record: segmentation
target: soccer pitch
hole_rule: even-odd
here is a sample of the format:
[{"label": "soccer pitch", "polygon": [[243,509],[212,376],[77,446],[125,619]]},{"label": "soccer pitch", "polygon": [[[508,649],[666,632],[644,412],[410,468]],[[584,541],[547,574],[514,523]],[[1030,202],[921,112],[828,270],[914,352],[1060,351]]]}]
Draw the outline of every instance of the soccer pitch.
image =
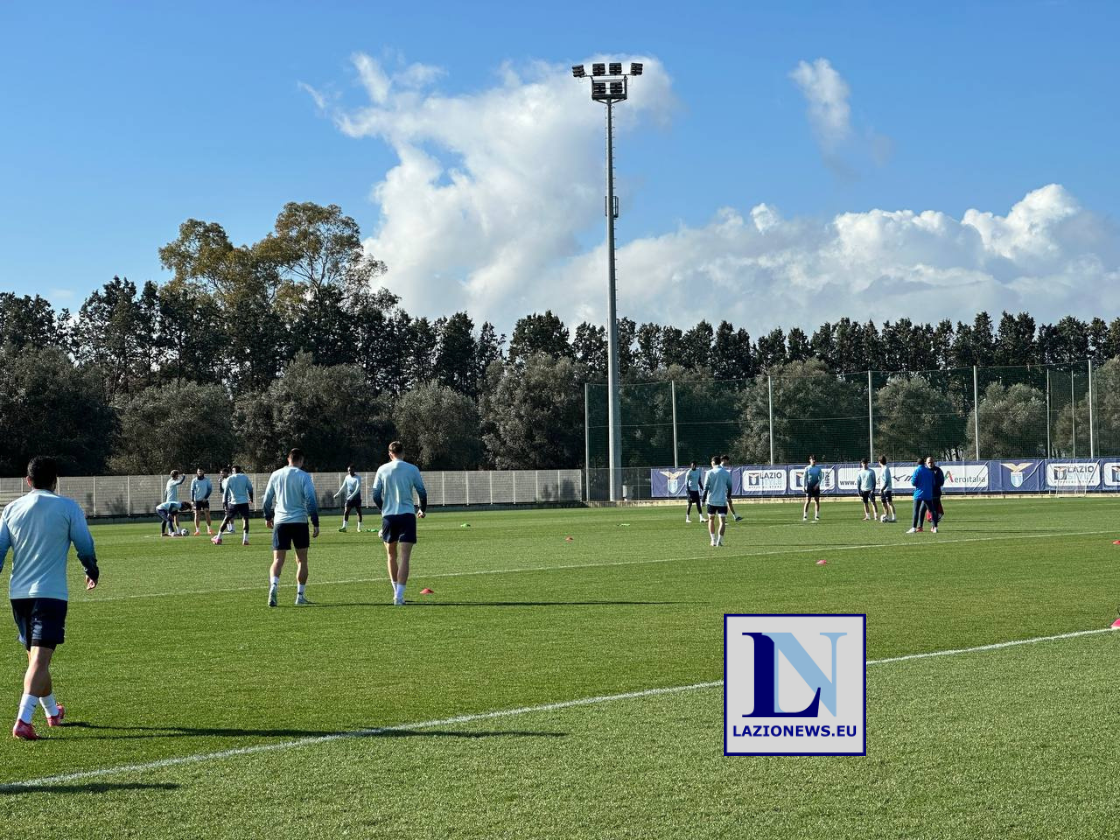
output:
[{"label": "soccer pitch", "polygon": [[[392,607],[382,547],[375,533],[337,533],[338,517],[328,517],[311,553],[310,607],[294,608],[294,557],[285,570],[279,608],[266,608],[269,534],[257,519],[249,548],[230,538],[220,549],[203,538],[159,539],[156,524],[95,526],[103,577],[99,589],[85,593],[73,563],[68,637],[52,669],[68,723],[37,742],[0,741],[0,817],[8,837],[124,837],[897,838],[1112,837],[1120,809],[1114,745],[1120,719],[1114,688],[1120,636],[1105,632],[1120,601],[1119,499],[950,500],[940,534],[905,535],[908,524],[862,523],[860,505],[825,501],[822,523],[801,523],[800,505],[740,505],[745,522],[728,524],[727,548],[710,549],[705,525],[684,523],[683,508],[435,512],[422,523],[405,609]],[[868,620],[868,755],[864,758],[725,758],[722,754],[723,613],[867,612]],[[11,623],[0,654],[0,685],[14,715],[25,660]],[[1041,641],[977,651],[963,650],[1015,640]]]}]

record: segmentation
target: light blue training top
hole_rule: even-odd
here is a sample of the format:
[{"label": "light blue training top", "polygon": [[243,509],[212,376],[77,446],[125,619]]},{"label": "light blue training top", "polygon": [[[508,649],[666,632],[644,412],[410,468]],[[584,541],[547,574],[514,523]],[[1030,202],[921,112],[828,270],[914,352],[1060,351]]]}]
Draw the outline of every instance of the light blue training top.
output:
[{"label": "light blue training top", "polygon": [[253,498],[253,487],[247,475],[243,473],[233,473],[225,480],[224,502],[231,504],[249,504]]},{"label": "light blue training top", "polygon": [[707,504],[719,507],[727,506],[729,497],[732,491],[732,477],[730,472],[720,467],[715,467],[708,472],[705,481],[707,497]]},{"label": "light blue training top", "polygon": [[168,501],[170,502],[165,502],[157,506],[156,511],[163,511],[167,512],[178,511],[182,508],[182,503],[177,501]]},{"label": "light blue training top", "polygon": [[274,525],[293,523],[304,524],[310,519],[312,524],[317,527],[319,523],[316,493],[310,474],[300,468],[289,465],[275,471],[269,478],[262,505],[266,520],[273,520]]},{"label": "light blue training top", "polygon": [[804,483],[805,487],[810,488],[820,485],[822,480],[822,467],[818,464],[806,466],[804,473]]},{"label": "light blue training top", "polygon": [[881,467],[880,476],[880,483],[883,490],[893,490],[893,477],[890,471],[889,465],[885,465]]},{"label": "light blue training top", "polygon": [[169,479],[166,484],[164,502],[175,502],[179,501],[179,486],[183,484],[186,478],[186,475],[181,475],[179,479]]},{"label": "light blue training top", "polygon": [[689,470],[686,477],[687,485],[687,489],[690,491],[700,491],[702,484],[702,473],[699,467],[693,470]]},{"label": "light blue training top", "polygon": [[333,496],[336,498],[340,495],[345,494],[345,500],[348,501],[361,494],[361,484],[362,480],[360,475],[347,476],[343,481],[343,483],[338,492]]},{"label": "light blue training top", "polygon": [[401,460],[395,460],[381,466],[377,471],[372,489],[374,503],[381,511],[383,516],[390,516],[416,513],[416,505],[413,498],[414,490],[419,499],[419,507],[421,511],[426,510],[427,502],[426,490],[419,469],[412,464]]},{"label": "light blue training top", "polygon": [[207,477],[200,479],[196,477],[191,480],[190,492],[192,501],[206,500],[210,498],[213,488],[211,480]]},{"label": "light blue training top", "polygon": [[75,501],[44,490],[34,490],[5,507],[0,518],[0,571],[10,548],[13,554],[10,599],[45,598],[68,600],[66,565],[70,544],[74,545],[81,563],[87,570],[96,567],[95,547],[82,510]]},{"label": "light blue training top", "polygon": [[874,471],[868,467],[860,470],[857,481],[859,490],[866,492],[874,491],[876,486],[876,477]]}]

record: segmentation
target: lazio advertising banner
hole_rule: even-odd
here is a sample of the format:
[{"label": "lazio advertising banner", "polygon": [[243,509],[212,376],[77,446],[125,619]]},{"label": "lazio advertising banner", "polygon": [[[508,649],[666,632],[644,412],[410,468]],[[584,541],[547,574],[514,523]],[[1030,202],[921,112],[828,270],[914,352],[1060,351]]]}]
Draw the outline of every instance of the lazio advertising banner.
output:
[{"label": "lazio advertising banner", "polygon": [[[688,499],[687,480],[688,467],[682,468],[663,468],[651,470],[651,498],[673,498]],[[734,496],[743,495],[741,480],[742,468],[734,467],[730,469],[732,477],[732,492]],[[708,470],[701,470],[705,482]],[[769,493],[766,495],[782,495],[781,491],[774,493]]]}]

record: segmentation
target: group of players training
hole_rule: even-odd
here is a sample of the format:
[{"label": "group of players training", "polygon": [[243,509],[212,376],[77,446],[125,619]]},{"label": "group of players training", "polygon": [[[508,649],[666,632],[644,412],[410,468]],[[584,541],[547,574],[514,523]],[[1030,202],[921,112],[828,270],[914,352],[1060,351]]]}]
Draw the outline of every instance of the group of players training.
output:
[{"label": "group of players training", "polygon": [[[28,465],[26,482],[30,491],[6,506],[0,516],[0,572],[9,550],[13,551],[10,596],[14,619],[28,659],[13,737],[24,740],[38,740],[33,724],[34,709],[41,705],[51,728],[61,725],[66,708],[56,701],[49,667],[55,650],[64,641],[68,599],[66,564],[71,543],[85,571],[87,589],[93,590],[101,579],[95,548],[82,508],[74,500],[57,495],[58,465],[52,457],[35,457]],[[287,455],[287,465],[271,473],[262,502],[264,518],[273,535],[273,559],[269,575],[268,607],[275,607],[286,553],[294,548],[297,559],[297,607],[311,604],[306,597],[309,540],[319,537],[319,517],[315,489],[309,473],[303,470],[304,452],[293,448]],[[373,503],[382,511],[380,535],[385,545],[394,605],[403,606],[412,550],[417,541],[417,519],[426,516],[427,494],[419,469],[403,460],[404,448],[399,441],[389,444],[389,462],[379,468],[372,486]],[[162,535],[178,533],[178,513],[194,509],[197,535],[200,513],[206,513],[207,533],[212,533],[208,502],[214,488],[201,469],[191,485],[192,503],[180,503],[177,492],[185,477],[173,471],[159,508]],[[220,546],[222,530],[240,516],[243,521],[243,545],[248,545],[249,513],[253,495],[252,484],[238,466],[221,483],[226,516],[212,542]],[[356,510],[361,530],[361,479],[351,467],[336,497],[346,493],[342,532],[346,531],[350,513]]]},{"label": "group of players training", "polygon": [[[692,507],[696,506],[701,523],[708,522],[711,547],[725,546],[723,539],[726,529],[726,519],[729,513],[736,522],[743,518],[735,512],[733,501],[733,484],[728,454],[711,457],[711,468],[705,475],[695,462],[691,462],[686,476],[687,506],[685,523],[691,523]],[[922,533],[925,521],[931,522],[931,533],[937,533],[939,523],[944,514],[942,499],[945,474],[932,455],[918,460],[910,478],[913,489],[913,525],[906,533]],[[870,466],[868,459],[861,459],[857,481],[857,491],[862,502],[865,521],[897,522],[893,496],[893,477],[885,454],[878,458],[878,472]],[[821,494],[823,482],[823,469],[814,455],[810,455],[808,464],[801,473],[805,496],[802,521],[808,521],[810,505],[814,506],[814,522],[820,521]],[[880,500],[884,511],[878,513]],[[705,521],[704,512],[706,506],[708,516]]]}]

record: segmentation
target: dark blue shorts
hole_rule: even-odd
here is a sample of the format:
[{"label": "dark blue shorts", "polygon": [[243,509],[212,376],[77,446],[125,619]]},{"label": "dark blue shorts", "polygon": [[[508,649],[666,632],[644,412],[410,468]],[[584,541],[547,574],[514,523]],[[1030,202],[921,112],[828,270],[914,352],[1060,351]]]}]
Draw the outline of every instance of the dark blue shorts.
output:
[{"label": "dark blue shorts", "polygon": [[274,550],[288,551],[292,548],[301,549],[308,549],[310,542],[310,535],[309,524],[305,523],[289,523],[275,524],[273,530],[273,546]]},{"label": "dark blue shorts", "polygon": [[805,487],[805,496],[809,499],[819,500],[821,497],[821,484],[817,484]]},{"label": "dark blue shorts", "polygon": [[210,503],[208,499],[202,499],[194,502],[194,509],[201,512],[204,511],[209,511],[210,507]]},{"label": "dark blue shorts", "polygon": [[35,646],[53,649],[64,642],[65,621],[69,602],[64,600],[47,598],[11,599],[12,612],[19,632],[19,641],[28,650]]},{"label": "dark blue shorts", "polygon": [[362,497],[359,495],[345,501],[345,513],[349,513],[353,510],[357,510],[360,514],[362,505]]},{"label": "dark blue shorts", "polygon": [[688,490],[688,497],[690,502],[700,506],[701,502],[701,496],[699,490]]},{"label": "dark blue shorts", "polygon": [[716,515],[726,516],[728,512],[728,508],[726,505],[722,506],[708,504],[707,509],[709,516]]},{"label": "dark blue shorts", "polygon": [[415,514],[398,514],[383,517],[382,522],[381,537],[386,544],[399,542],[415,544],[417,540],[417,519]]},{"label": "dark blue shorts", "polygon": [[251,511],[250,503],[238,503],[227,505],[227,517],[234,518],[239,518],[246,519],[250,517]]}]

